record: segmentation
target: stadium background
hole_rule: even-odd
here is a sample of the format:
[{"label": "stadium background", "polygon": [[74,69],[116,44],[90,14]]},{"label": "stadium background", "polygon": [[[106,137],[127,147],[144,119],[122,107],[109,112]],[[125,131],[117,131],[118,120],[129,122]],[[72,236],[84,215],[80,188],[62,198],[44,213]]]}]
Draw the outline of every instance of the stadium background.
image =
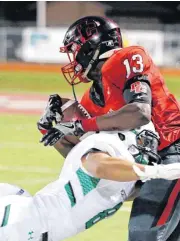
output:
[{"label": "stadium background", "polygon": [[[104,2],[44,2],[39,3],[35,2],[6,2],[0,1],[0,124],[1,128],[0,143],[0,182],[7,182],[17,184],[27,189],[33,194],[42,187],[56,178],[60,171],[63,161],[60,155],[52,148],[45,148],[39,143],[40,135],[35,126],[50,93],[58,93],[64,96],[72,97],[71,87],[65,82],[59,68],[67,61],[57,52],[62,43],[62,37],[68,25],[82,16],[91,15],[107,16],[112,18],[119,23],[124,35],[124,45],[140,44],[147,48],[154,60],[160,67],[169,88],[175,96],[180,97],[180,11],[180,4],[177,2]],[[68,240],[104,241],[127,240],[127,227],[130,208],[131,203],[127,203],[123,207],[114,217],[103,221],[95,226],[90,230]],[[88,85],[82,85],[76,87],[79,98]]]}]

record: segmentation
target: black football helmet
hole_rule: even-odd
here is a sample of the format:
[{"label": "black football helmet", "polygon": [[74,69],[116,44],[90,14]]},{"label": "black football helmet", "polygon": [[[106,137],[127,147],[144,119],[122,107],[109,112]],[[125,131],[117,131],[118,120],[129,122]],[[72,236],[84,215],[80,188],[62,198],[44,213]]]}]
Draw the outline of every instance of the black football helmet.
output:
[{"label": "black football helmet", "polygon": [[161,159],[159,155],[158,154],[158,147],[160,143],[160,140],[158,135],[153,132],[149,130],[144,130],[137,134],[136,135],[136,147],[135,145],[131,145],[129,150],[132,155],[133,155],[137,163],[152,165],[154,163],[158,163],[158,165],[161,161]]},{"label": "black football helmet", "polygon": [[100,60],[108,58],[108,57],[104,54],[110,50],[118,48],[122,48],[122,39],[120,29],[116,23],[109,19],[103,17],[93,16],[88,16],[78,20],[70,26],[65,35],[63,43],[64,43],[64,47],[59,48],[61,53],[67,53],[70,63],[62,67],[62,72],[66,80],[72,85],[77,84],[81,82],[88,82],[88,75],[92,69],[95,69]]}]

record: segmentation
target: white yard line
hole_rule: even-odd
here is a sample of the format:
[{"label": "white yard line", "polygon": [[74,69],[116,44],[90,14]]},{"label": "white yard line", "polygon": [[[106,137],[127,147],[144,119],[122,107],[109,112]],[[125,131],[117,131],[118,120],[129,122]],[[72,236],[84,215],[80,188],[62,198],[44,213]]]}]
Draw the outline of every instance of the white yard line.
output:
[{"label": "white yard line", "polygon": [[[38,99],[38,95],[30,95],[20,94],[14,95],[8,94],[6,95],[0,94],[0,110],[6,109],[10,111],[13,110],[17,110],[34,111],[38,111],[36,110],[42,111],[46,107],[49,95],[45,96],[41,96],[40,94]],[[63,95],[67,98],[68,98],[72,99],[73,98],[68,96],[70,96],[68,92],[68,95]]]},{"label": "white yard line", "polygon": [[37,110],[38,109],[43,110],[45,107],[47,103],[47,100],[35,99],[28,99],[28,97],[23,99],[17,100],[19,99],[11,99],[10,97],[6,96],[0,96],[0,106],[1,108],[16,109],[22,109],[29,110],[33,109]]}]

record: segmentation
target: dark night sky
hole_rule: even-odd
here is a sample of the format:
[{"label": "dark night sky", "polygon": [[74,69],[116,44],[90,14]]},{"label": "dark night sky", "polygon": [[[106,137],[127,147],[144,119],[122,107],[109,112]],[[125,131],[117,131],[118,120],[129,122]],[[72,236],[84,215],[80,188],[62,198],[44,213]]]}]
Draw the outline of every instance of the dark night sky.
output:
[{"label": "dark night sky", "polygon": [[0,19],[4,19],[12,21],[35,21],[36,19],[36,2],[30,1],[25,2],[21,1],[12,1],[8,2],[2,1],[0,3]]},{"label": "dark night sky", "polygon": [[[106,12],[108,16],[131,16],[158,17],[162,22],[167,23],[180,22],[180,3],[175,1],[176,2],[170,1],[154,1],[156,2],[148,1],[136,2],[114,1],[102,2],[101,3],[109,4],[112,8]],[[0,1],[0,20],[4,19],[15,22],[20,21],[36,21],[36,1]],[[50,1],[47,3],[50,4]]]}]

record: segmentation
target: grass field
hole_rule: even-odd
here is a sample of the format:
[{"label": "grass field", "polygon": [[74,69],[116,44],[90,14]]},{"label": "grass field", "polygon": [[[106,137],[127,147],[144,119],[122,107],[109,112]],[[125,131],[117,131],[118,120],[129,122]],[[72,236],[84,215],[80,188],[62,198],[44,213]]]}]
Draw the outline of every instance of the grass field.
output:
[{"label": "grass field", "polygon": [[[63,76],[57,73],[34,73],[34,74],[30,72],[2,72],[1,70],[0,75],[0,92],[8,92],[31,93],[44,93],[46,94],[59,92],[57,93],[67,93],[71,92],[71,88],[69,84],[64,80]],[[170,91],[177,96],[179,95],[180,97],[180,76],[174,76],[168,75],[166,76],[165,77],[166,83]],[[85,91],[84,90],[88,88],[88,84],[81,84],[76,86],[77,94],[81,94]]]},{"label": "grass field", "polygon": [[[1,171],[0,178],[0,182],[5,182],[14,183],[20,185],[28,190],[33,194],[42,187],[57,177],[63,164],[63,160],[59,154],[52,148],[48,147],[44,147],[39,143],[40,135],[36,128],[36,123],[39,117],[35,116],[4,114],[0,113],[0,120],[1,131],[0,140],[0,167]],[[13,72],[9,73],[5,72],[0,72],[0,93],[40,93],[38,94],[62,93],[65,95],[71,91],[70,87],[59,74],[41,73],[25,73]],[[68,239],[75,241],[92,241],[96,240],[101,241],[114,241],[118,240],[123,241],[127,240],[127,228],[129,213],[126,209],[130,208],[130,203],[125,205],[125,208],[120,211],[113,217],[103,221],[95,226],[91,229],[75,237]],[[180,97],[180,90],[179,77],[166,76],[167,84],[169,88],[176,96]],[[79,96],[87,87],[87,85],[81,85],[76,88]]]}]

